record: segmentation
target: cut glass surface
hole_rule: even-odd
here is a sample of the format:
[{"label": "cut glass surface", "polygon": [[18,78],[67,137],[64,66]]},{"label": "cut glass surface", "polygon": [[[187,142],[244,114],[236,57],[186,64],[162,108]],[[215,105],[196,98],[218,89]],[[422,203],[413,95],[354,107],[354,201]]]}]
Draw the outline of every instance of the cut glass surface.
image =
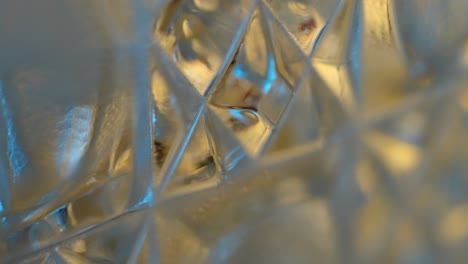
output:
[{"label": "cut glass surface", "polygon": [[145,54],[143,42],[147,40],[138,34],[137,25],[143,29],[145,25],[131,18],[143,5],[130,1],[118,1],[114,3],[99,1],[62,1],[48,0],[34,3],[21,1],[0,1],[0,33],[2,40],[0,44],[0,244],[0,263],[6,257],[15,257],[57,242],[67,236],[108,220],[130,210],[150,204],[152,178],[145,176],[151,173],[151,156],[149,106]]},{"label": "cut glass surface", "polygon": [[311,0],[41,0],[0,0],[0,263],[46,264],[117,263],[205,264],[228,263],[465,263],[467,258],[468,177],[468,45],[467,0]]}]

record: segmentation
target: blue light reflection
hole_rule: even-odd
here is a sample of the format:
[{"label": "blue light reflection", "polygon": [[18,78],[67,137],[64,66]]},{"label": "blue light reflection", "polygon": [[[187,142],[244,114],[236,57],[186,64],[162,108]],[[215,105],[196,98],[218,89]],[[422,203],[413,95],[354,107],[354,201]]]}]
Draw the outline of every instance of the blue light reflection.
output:
[{"label": "blue light reflection", "polygon": [[[267,70],[265,78],[262,78],[262,92],[266,94],[270,92],[276,79],[278,78],[276,70],[276,66],[275,62],[274,57],[270,54],[268,58],[267,66]],[[237,64],[234,68],[232,72],[235,78],[240,79],[250,79],[249,75],[253,72],[245,68],[245,66],[241,64]]]},{"label": "blue light reflection", "polygon": [[276,79],[277,79],[276,67],[274,59],[272,55],[270,55],[268,59],[268,63],[267,70],[266,78],[263,84],[262,90],[265,94],[270,92]]},{"label": "blue light reflection", "polygon": [[27,159],[17,142],[17,139],[9,106],[8,107],[7,101],[4,94],[3,85],[0,80],[0,106],[7,130],[7,152],[10,168],[13,175],[13,181],[19,175],[20,175],[22,171],[27,164]]},{"label": "blue light reflection", "polygon": [[94,118],[94,110],[89,106],[77,106],[68,112],[64,117],[59,130],[60,134],[58,137],[58,142],[59,146],[56,158],[56,163],[62,174],[67,175],[71,173],[76,169],[90,142]]}]

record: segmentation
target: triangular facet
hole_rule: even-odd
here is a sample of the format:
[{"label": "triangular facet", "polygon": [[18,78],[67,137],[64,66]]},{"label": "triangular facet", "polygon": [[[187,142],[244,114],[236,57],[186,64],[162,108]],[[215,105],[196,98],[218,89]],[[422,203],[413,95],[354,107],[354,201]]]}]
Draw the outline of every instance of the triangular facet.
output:
[{"label": "triangular facet", "polygon": [[271,9],[274,14],[296,42],[303,49],[304,53],[308,55],[311,51],[317,39],[324,28],[329,22],[338,8],[339,8],[343,1],[338,0],[320,1],[295,1],[273,0],[264,0],[264,3]]},{"label": "triangular facet", "polygon": [[[221,120],[215,112],[208,108],[205,116],[206,120],[206,124],[209,132],[209,139],[216,155],[215,154],[216,163],[220,164],[223,173],[231,170],[242,161],[246,159],[249,155],[249,153],[239,139],[234,134],[231,128],[226,127],[225,122],[230,120]],[[240,121],[235,121],[237,127]],[[233,118],[230,122],[234,122]]]},{"label": "triangular facet", "polygon": [[[181,109],[180,112],[184,122],[192,121],[202,103],[202,97],[196,90],[186,77],[176,69],[170,57],[160,50],[160,47],[156,46],[154,48],[154,72],[152,78],[152,86],[153,96],[155,100],[158,100],[161,95],[161,99],[172,100],[172,103]],[[175,96],[175,98],[166,98],[169,96]]]},{"label": "triangular facet", "polygon": [[192,133],[187,138],[188,142],[185,148],[180,150],[183,154],[181,156],[177,167],[165,192],[168,194],[172,194],[184,192],[191,192],[213,186],[219,181],[220,173],[215,157],[216,156],[211,143],[208,138],[208,133],[206,125],[205,115],[202,114],[196,124]]},{"label": "triangular facet", "polygon": [[348,122],[350,117],[336,96],[329,87],[314,70],[309,70],[304,78],[302,86],[289,106],[287,114],[275,133],[275,138],[272,142],[268,152],[283,151],[307,143],[316,142],[318,147],[330,136],[340,129],[345,127]]},{"label": "triangular facet", "polygon": [[268,8],[262,8],[263,13],[266,20],[267,28],[269,33],[278,74],[283,77],[293,92],[297,89],[304,72],[306,63],[306,57],[285,29],[281,25]]},{"label": "triangular facet", "polygon": [[[203,102],[202,98],[183,76],[175,69],[171,71],[170,64],[167,57],[162,53],[156,54],[155,68],[152,74],[152,92],[154,105],[153,112],[153,149],[155,162],[156,180],[156,186],[160,183],[164,174],[168,166],[174,166],[170,163],[178,161],[170,157],[176,153],[183,144],[186,139],[186,134],[192,127],[197,115],[203,106]],[[169,65],[168,68],[162,65]]]},{"label": "triangular facet", "polygon": [[322,78],[336,95],[350,111],[355,110],[359,105],[362,99],[361,82],[360,56],[361,48],[361,33],[362,29],[361,12],[359,1],[345,1],[340,6],[336,15],[330,25],[326,28],[317,44],[316,48],[313,53],[311,62],[314,67]]},{"label": "triangular facet", "polygon": [[330,91],[334,93],[334,96],[338,98],[341,102],[343,106],[350,110],[353,110],[355,106],[355,98],[353,90],[354,88],[349,76],[349,68],[347,64],[338,65],[325,63],[325,62],[316,60],[312,60],[313,66],[317,72],[323,80],[327,85]]},{"label": "triangular facet", "polygon": [[327,26],[319,40],[312,56],[315,59],[337,65],[343,64],[347,63],[350,58],[350,41],[354,37],[361,37],[359,36],[352,36],[356,34],[353,30],[353,21],[356,9],[356,1],[352,0],[353,1],[345,1],[338,7],[331,23]]},{"label": "triangular facet", "polygon": [[252,1],[246,0],[235,1],[227,0],[209,0],[205,1],[167,1],[167,5],[161,9],[162,13],[155,25],[154,32],[154,37],[168,55],[173,60],[179,71],[183,73],[200,94],[204,95],[207,90],[231,52],[233,46],[237,46],[238,39],[243,33]]},{"label": "triangular facet", "polygon": [[298,89],[296,94],[288,107],[287,114],[283,117],[284,119],[277,128],[270,147],[268,148],[267,152],[274,152],[286,150],[302,144],[318,140],[320,136],[320,124],[315,101],[312,94],[312,90],[309,84],[305,84],[300,88]]},{"label": "triangular facet", "polygon": [[346,110],[339,98],[334,94],[326,83],[316,71],[314,69],[306,78],[305,82],[306,88],[310,87],[314,101],[318,118],[320,125],[320,137],[325,138],[331,135],[340,129],[346,127],[350,121],[350,114]]}]

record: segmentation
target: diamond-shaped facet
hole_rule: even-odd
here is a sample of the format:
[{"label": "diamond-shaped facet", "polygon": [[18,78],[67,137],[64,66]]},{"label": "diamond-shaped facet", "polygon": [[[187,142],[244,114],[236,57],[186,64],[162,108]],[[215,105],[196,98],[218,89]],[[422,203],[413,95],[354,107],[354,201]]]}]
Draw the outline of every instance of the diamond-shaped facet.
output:
[{"label": "diamond-shaped facet", "polygon": [[[225,74],[213,91],[208,101],[209,107],[217,117],[237,138],[245,150],[252,156],[258,156],[264,149],[269,140],[272,133],[282,116],[291,100],[304,71],[305,59],[284,32],[279,29],[268,10],[258,9],[254,13],[250,24],[238,50]],[[283,49],[287,49],[291,52],[286,54]]]}]

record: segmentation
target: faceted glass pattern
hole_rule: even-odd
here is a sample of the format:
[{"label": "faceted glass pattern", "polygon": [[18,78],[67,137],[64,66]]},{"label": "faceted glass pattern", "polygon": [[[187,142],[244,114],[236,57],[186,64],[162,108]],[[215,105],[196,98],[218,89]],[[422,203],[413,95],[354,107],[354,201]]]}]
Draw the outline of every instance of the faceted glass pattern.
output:
[{"label": "faceted glass pattern", "polygon": [[468,243],[468,140],[468,1],[462,0],[187,0],[0,0],[0,263],[160,263],[165,264],[250,263],[466,263]]}]

